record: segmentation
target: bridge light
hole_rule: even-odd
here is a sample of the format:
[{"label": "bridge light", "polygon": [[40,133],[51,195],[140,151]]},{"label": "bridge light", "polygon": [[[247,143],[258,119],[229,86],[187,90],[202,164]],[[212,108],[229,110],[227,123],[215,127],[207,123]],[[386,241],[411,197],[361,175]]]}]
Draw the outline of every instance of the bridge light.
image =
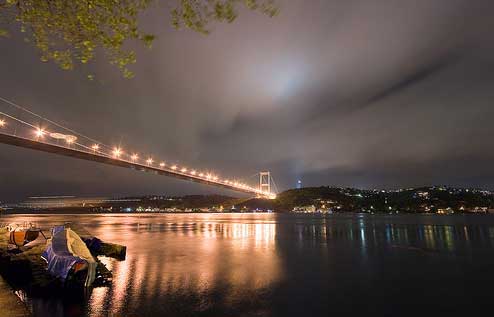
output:
[{"label": "bridge light", "polygon": [[207,174],[206,177],[209,181],[212,177],[211,174]]},{"label": "bridge light", "polygon": [[152,158],[148,158],[146,161],[146,162],[148,165],[152,165],[153,161],[154,162]]},{"label": "bridge light", "polygon": [[113,152],[112,152],[115,158],[121,157],[119,156],[123,153],[121,149],[119,148],[114,148]]},{"label": "bridge light", "polygon": [[4,127],[6,124],[5,120],[1,119],[0,120],[0,127]]},{"label": "bridge light", "polygon": [[182,168],[180,171],[183,173],[187,172],[187,168]]},{"label": "bridge light", "polygon": [[199,177],[203,177],[205,175],[203,173],[199,173]]},{"label": "bridge light", "polygon": [[135,153],[131,156],[131,160],[134,162],[138,160],[138,154]]},{"label": "bridge light", "polygon": [[172,171],[173,170],[176,170],[177,169],[177,165],[175,165],[171,166]]},{"label": "bridge light", "polygon": [[189,173],[192,175],[196,175],[196,172],[197,171],[193,170]]},{"label": "bridge light", "polygon": [[100,147],[99,146],[98,144],[93,144],[95,145],[91,145],[93,146],[91,147],[94,152],[98,151]]},{"label": "bridge light", "polygon": [[35,136],[36,134],[37,138],[42,138],[44,136],[45,132],[43,129],[39,128],[35,131]]},{"label": "bridge light", "polygon": [[218,177],[216,176],[214,176],[212,177],[214,181],[217,181],[218,179]]},{"label": "bridge light", "polygon": [[163,162],[162,162],[158,165],[162,168],[165,167],[165,163]]}]

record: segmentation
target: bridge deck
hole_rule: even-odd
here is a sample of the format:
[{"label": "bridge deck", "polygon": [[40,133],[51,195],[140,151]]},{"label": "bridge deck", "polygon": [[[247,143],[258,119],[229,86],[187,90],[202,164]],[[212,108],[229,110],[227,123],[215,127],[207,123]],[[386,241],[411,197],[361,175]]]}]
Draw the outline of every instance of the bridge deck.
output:
[{"label": "bridge deck", "polygon": [[6,134],[0,133],[0,143],[36,150],[85,160],[116,166],[154,173],[190,181],[203,184],[210,185],[239,192],[251,194],[258,194],[257,192],[250,189],[239,188],[232,185],[226,184],[220,181],[209,180],[191,175],[182,173],[178,171],[166,168],[160,168],[120,159],[94,153],[86,152],[79,150],[60,146],[43,142]]}]

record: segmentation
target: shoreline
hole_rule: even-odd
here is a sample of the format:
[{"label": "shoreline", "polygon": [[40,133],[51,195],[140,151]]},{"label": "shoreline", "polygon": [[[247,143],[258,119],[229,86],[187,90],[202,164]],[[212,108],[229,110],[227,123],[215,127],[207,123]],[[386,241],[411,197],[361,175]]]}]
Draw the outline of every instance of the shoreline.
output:
[{"label": "shoreline", "polygon": [[11,317],[18,317],[31,316],[27,308],[21,300],[14,294],[12,289],[8,283],[4,279],[0,274],[0,306],[4,312],[7,312],[7,315]]}]

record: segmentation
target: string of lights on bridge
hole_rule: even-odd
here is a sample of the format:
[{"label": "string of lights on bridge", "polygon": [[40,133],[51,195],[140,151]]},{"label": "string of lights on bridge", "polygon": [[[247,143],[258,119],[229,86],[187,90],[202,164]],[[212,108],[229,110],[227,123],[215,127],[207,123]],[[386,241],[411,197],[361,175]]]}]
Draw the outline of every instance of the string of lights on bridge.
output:
[{"label": "string of lights on bridge", "polygon": [[[51,130],[30,123],[8,114],[0,111],[0,133],[9,134],[5,132],[11,122],[16,122],[25,125],[31,132],[31,136],[27,138],[32,141],[51,144],[48,140],[56,141],[56,146],[72,149],[76,147],[83,149],[83,152],[106,157],[116,160],[149,167],[166,171],[193,179],[200,180],[254,193],[264,197],[275,198],[276,194],[255,188],[237,180],[222,178],[214,173],[186,167],[175,164],[169,164],[161,160],[156,160],[151,156],[145,156],[142,158],[139,153],[125,150],[122,146],[110,146],[65,127],[48,119],[42,117],[0,96],[0,100],[6,103],[52,124],[61,129],[71,132],[72,134],[61,133],[55,129]],[[86,143],[80,143],[78,136],[90,141]],[[63,146],[58,142],[64,142]]]}]

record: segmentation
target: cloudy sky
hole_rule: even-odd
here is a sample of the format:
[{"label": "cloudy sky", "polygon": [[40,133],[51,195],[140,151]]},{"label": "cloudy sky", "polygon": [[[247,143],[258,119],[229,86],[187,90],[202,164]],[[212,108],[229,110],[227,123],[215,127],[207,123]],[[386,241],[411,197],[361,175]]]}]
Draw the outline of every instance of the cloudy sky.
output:
[{"label": "cloudy sky", "polygon": [[[387,188],[439,184],[494,188],[493,106],[494,94],[494,4],[490,1],[449,0],[381,1],[280,0],[281,14],[273,20],[256,13],[242,12],[235,24],[213,26],[209,36],[171,29],[166,13],[158,7],[147,12],[141,21],[145,29],[159,35],[151,51],[136,45],[138,61],[133,69],[137,77],[126,80],[102,57],[90,68],[65,72],[51,64],[40,63],[35,49],[18,37],[0,40],[0,96],[26,106],[36,112],[108,144],[121,144],[124,149],[131,149],[186,166],[211,169],[227,177],[237,177],[256,182],[252,175],[261,170],[271,170],[280,189],[292,188],[298,178],[305,186],[324,185],[351,186],[363,188]],[[0,200],[11,201],[34,195],[116,196],[146,194],[228,193],[209,187],[119,168],[0,145]],[[95,72],[97,79],[91,82],[86,79],[87,72]]]}]

